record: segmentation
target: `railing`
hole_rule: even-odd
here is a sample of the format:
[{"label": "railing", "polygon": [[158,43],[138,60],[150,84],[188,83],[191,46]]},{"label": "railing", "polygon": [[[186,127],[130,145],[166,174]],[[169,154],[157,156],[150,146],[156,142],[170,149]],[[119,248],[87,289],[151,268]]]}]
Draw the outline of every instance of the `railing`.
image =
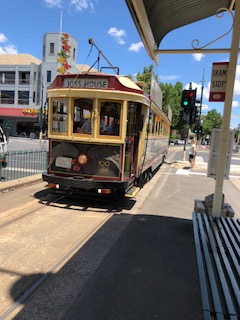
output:
[{"label": "railing", "polygon": [[34,151],[19,151],[15,152],[15,151],[4,153],[6,154],[1,154],[0,165],[0,183],[3,182],[21,178],[37,174],[46,171],[47,167],[48,154],[46,150],[38,150]]}]

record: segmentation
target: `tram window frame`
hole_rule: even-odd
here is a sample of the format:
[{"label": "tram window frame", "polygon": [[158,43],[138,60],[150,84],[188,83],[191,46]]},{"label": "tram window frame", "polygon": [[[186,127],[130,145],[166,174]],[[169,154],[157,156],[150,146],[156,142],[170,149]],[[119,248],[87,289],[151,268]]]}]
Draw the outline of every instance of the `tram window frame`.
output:
[{"label": "tram window frame", "polygon": [[97,122],[98,126],[98,132],[99,136],[106,135],[115,137],[119,137],[120,135],[120,124],[122,116],[122,101],[103,100],[99,100],[99,109]]},{"label": "tram window frame", "polygon": [[130,101],[128,102],[127,119],[127,137],[133,137],[135,133],[136,121],[136,115],[137,103]]},{"label": "tram window frame", "polygon": [[68,118],[69,104],[69,100],[67,99],[55,99],[55,97],[52,101],[51,106],[52,104],[51,113],[51,120],[52,118],[51,127],[51,132],[54,134],[67,134],[68,132]]},{"label": "tram window frame", "polygon": [[151,134],[154,135],[156,134],[156,113],[153,113],[152,116],[152,127]]},{"label": "tram window frame", "polygon": [[[94,106],[94,99],[84,98],[77,98],[73,100],[73,124],[72,126],[73,134],[84,134],[84,135],[88,134],[92,135],[93,131],[93,122],[92,117]],[[80,112],[79,113],[78,115],[76,111]]]}]

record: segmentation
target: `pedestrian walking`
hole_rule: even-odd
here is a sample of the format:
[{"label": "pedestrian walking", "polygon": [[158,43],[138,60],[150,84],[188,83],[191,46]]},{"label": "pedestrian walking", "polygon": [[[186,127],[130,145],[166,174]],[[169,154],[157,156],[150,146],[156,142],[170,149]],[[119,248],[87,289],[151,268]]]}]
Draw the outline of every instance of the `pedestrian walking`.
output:
[{"label": "pedestrian walking", "polygon": [[193,168],[195,164],[196,152],[196,145],[194,141],[194,138],[190,138],[190,145],[188,153],[189,155],[189,160],[191,167],[192,168]]}]

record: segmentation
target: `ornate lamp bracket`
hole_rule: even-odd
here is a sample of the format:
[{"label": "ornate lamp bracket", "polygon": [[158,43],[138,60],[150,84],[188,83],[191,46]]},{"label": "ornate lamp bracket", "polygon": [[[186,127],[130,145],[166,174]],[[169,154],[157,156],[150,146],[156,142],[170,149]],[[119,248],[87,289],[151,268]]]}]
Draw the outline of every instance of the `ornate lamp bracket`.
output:
[{"label": "ornate lamp bracket", "polygon": [[198,47],[199,43],[199,40],[197,39],[192,40],[192,44],[191,44],[193,49],[203,49],[215,42],[219,40],[229,34],[233,28],[234,18],[232,11],[226,8],[222,7],[218,9],[215,15],[216,15],[217,18],[222,18],[223,16],[223,14],[226,10],[232,18],[232,23],[231,27],[228,32],[227,32],[219,37],[204,45],[205,46]]}]

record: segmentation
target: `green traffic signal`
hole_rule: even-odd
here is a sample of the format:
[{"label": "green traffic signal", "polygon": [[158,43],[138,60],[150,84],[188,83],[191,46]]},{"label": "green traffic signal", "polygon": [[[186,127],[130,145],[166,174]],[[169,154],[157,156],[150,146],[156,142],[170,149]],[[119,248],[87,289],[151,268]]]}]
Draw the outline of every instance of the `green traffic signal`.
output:
[{"label": "green traffic signal", "polygon": [[194,108],[195,104],[196,96],[196,89],[192,90],[193,89],[189,90],[184,90],[182,91],[181,106],[183,108],[192,108],[190,109]]}]

